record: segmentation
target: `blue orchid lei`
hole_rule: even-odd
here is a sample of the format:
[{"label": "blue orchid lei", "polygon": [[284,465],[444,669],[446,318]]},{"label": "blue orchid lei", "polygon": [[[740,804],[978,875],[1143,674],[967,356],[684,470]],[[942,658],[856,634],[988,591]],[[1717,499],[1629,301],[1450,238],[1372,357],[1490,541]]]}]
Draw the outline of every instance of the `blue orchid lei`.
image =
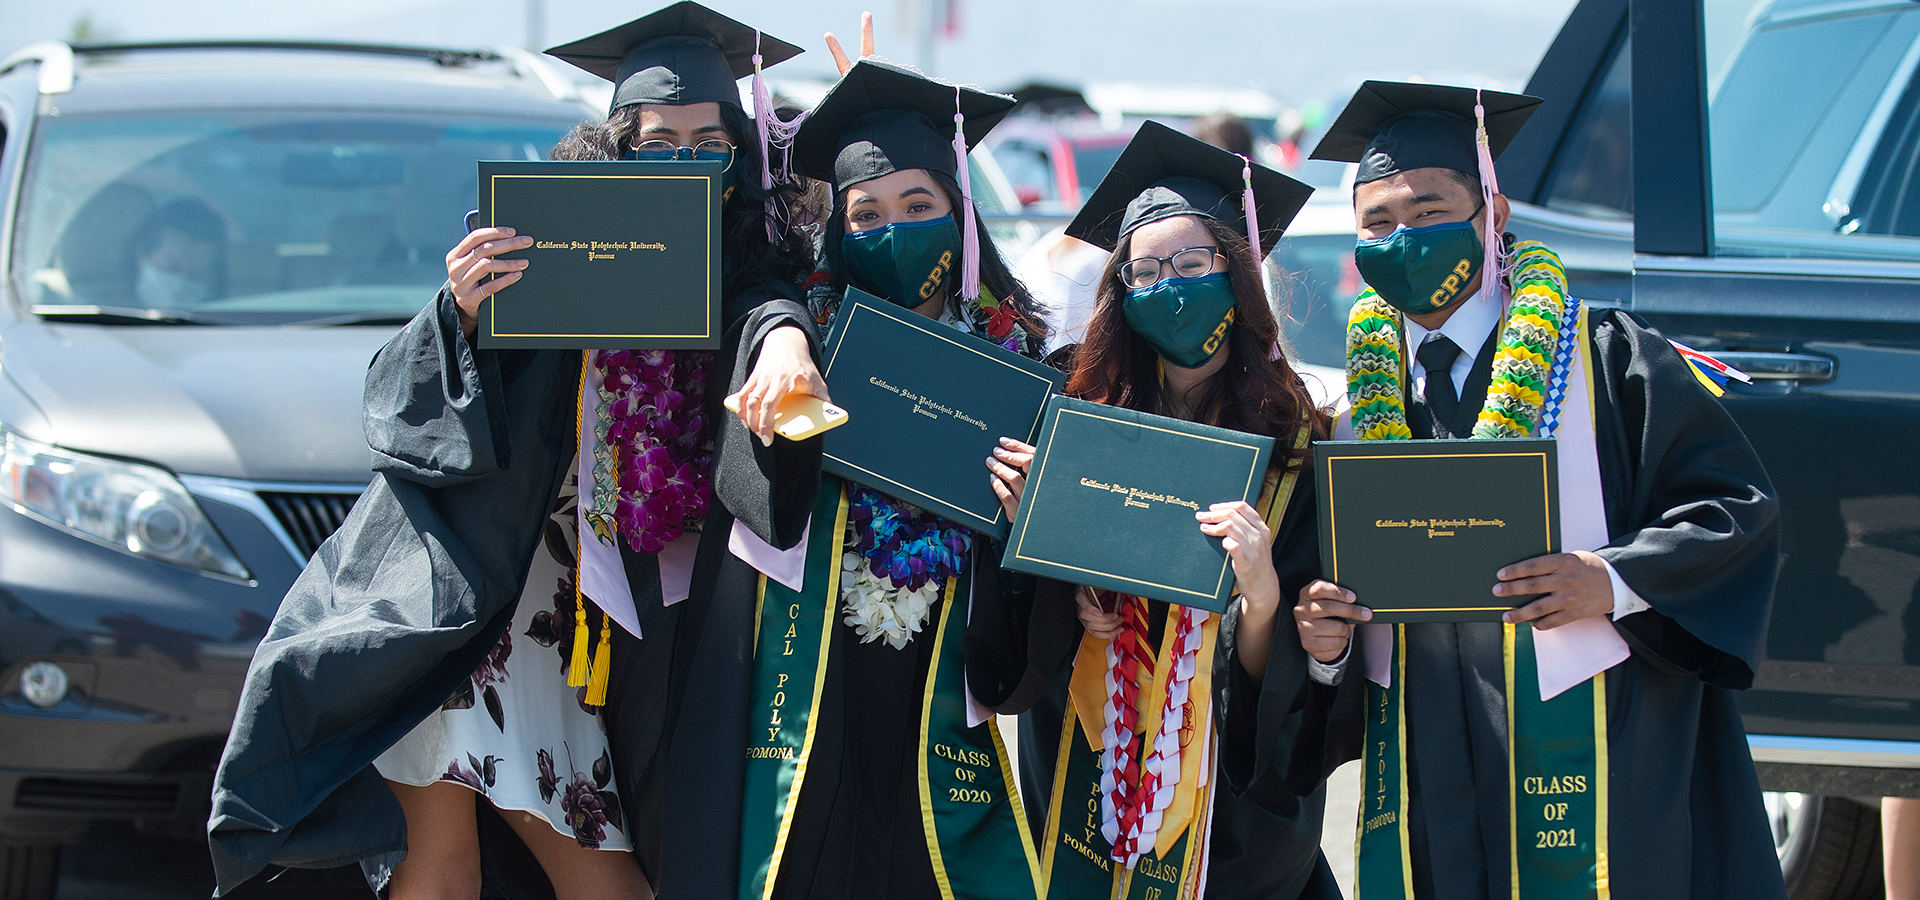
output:
[{"label": "blue orchid lei", "polygon": [[864,488],[854,487],[849,489],[848,530],[841,593],[847,608],[844,621],[866,642],[883,639],[900,650],[922,629],[948,580],[963,572],[971,550],[972,532],[938,516]]}]

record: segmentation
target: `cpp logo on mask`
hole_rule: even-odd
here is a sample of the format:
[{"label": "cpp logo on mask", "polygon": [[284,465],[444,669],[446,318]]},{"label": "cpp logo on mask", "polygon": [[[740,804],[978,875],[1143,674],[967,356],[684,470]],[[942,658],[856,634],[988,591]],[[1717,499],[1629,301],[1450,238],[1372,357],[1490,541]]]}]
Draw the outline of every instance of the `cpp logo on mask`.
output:
[{"label": "cpp logo on mask", "polygon": [[935,292],[942,283],[952,264],[952,251],[948,250],[943,253],[919,289],[919,295],[922,300],[930,300]]},{"label": "cpp logo on mask", "polygon": [[1429,298],[1435,310],[1443,308],[1454,300],[1472,272],[1472,260],[1462,259],[1456,265],[1441,285]]},{"label": "cpp logo on mask", "polygon": [[1229,308],[1224,318],[1203,345],[1203,350],[1210,356],[1216,352],[1233,325],[1235,320],[1235,312],[1234,308]]}]

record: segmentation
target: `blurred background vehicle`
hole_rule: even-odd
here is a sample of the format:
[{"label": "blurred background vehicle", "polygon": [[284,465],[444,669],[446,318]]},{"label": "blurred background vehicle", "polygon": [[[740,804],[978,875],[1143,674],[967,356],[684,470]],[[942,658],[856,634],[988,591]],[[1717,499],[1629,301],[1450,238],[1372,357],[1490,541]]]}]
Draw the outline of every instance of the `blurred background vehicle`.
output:
[{"label": "blurred background vehicle", "polygon": [[249,659],[294,576],[342,519],[371,476],[360,414],[363,372],[374,351],[433,295],[475,195],[475,159],[539,159],[569,127],[592,113],[550,62],[526,53],[259,42],[206,42],[174,45],[30,46],[0,62],[0,271],[0,716],[0,882],[8,899],[53,896],[59,849],[99,822],[117,822],[203,841],[210,783]]}]

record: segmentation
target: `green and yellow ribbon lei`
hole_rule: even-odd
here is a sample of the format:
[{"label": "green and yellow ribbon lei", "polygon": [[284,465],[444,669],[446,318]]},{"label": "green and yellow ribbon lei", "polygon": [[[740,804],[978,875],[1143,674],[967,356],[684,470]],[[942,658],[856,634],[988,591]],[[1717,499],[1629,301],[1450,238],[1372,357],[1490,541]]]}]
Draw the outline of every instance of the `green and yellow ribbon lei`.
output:
[{"label": "green and yellow ribbon lei", "polygon": [[[1512,263],[1513,302],[1497,348],[1488,394],[1470,437],[1477,439],[1527,437],[1537,429],[1550,378],[1553,353],[1559,340],[1567,302],[1565,271],[1557,254],[1536,240],[1517,243]],[[1403,386],[1407,375],[1400,313],[1369,288],[1358,297],[1348,318],[1346,366],[1354,435],[1359,440],[1404,440],[1413,437],[1407,423]]]}]

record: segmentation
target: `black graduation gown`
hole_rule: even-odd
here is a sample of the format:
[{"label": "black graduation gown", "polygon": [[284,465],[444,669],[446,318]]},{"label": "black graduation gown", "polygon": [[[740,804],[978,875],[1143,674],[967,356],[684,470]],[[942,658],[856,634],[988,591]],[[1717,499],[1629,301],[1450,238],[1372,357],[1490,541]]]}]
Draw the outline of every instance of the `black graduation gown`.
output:
[{"label": "black graduation gown", "polygon": [[[919,800],[917,746],[924,688],[932,656],[931,627],[945,610],[945,598],[931,606],[928,629],[898,651],[883,641],[865,643],[835,615],[829,665],[815,716],[813,745],[773,894],[779,898],[930,898],[940,897],[927,846]],[[697,568],[694,598],[706,601],[706,622],[697,634],[683,622],[680,645],[689,651],[688,704],[673,725],[668,758],[659,777],[665,782],[666,812],[657,893],[664,900],[738,896],[745,760],[741,749],[750,745],[754,621],[759,573],[729,556],[707,584]],[[1024,630],[1031,580],[998,569],[998,544],[976,533],[965,577],[972,577],[972,612],[964,632],[969,672],[980,649],[1025,644]],[[814,534],[808,540],[842,540],[842,535]]]},{"label": "black graduation gown", "polygon": [[[1032,592],[1009,594],[1009,602],[1031,603],[1030,626],[1024,629],[1001,627],[998,633],[1024,637],[991,653],[969,656],[969,682],[977,699],[1001,714],[1020,712],[1019,731],[1021,788],[1029,820],[1036,832],[1044,832],[1062,724],[1068,703],[1072,661],[1084,633],[1075,612],[1074,585],[1050,579],[1027,579],[1038,583]],[[1339,890],[1320,848],[1325,786],[1312,784],[1296,794],[1277,773],[1258,780],[1247,792],[1216,789],[1206,890],[1209,897],[1273,900],[1340,900]],[[1272,549],[1283,598],[1292,597],[1321,573],[1312,473],[1304,472],[1296,482]],[[1226,713],[1253,696],[1250,680],[1230,650],[1239,621],[1237,604],[1224,616],[1217,639],[1213,679],[1221,758],[1214,781],[1218,785],[1232,741],[1225,729],[1236,721]],[[1168,603],[1149,600],[1150,641],[1158,647],[1166,619]],[[1051,839],[1043,833],[1036,833],[1036,842]],[[972,666],[977,658],[991,665]]]},{"label": "black graduation gown", "polygon": [[[1607,673],[1610,806],[1610,871],[1613,896],[1651,899],[1782,898],[1785,894],[1739,712],[1730,691],[1750,687],[1763,644],[1778,559],[1777,505],[1765,470],[1734,422],[1663,337],[1624,312],[1595,309],[1588,351],[1594,364],[1596,440],[1611,545],[1598,551],[1653,608],[1614,622],[1633,654]],[[1409,625],[1406,691],[1411,852],[1416,896],[1438,900],[1509,897],[1505,700],[1499,623]],[[1228,769],[1236,789],[1283,771],[1294,790],[1307,790],[1361,751],[1365,661],[1357,642],[1339,688],[1312,683],[1296,632],[1278,628],[1256,707],[1234,707],[1235,733],[1253,740]],[[1465,410],[1448,431],[1469,431],[1472,414]],[[1409,419],[1428,415],[1416,402]]]},{"label": "black graduation gown", "polygon": [[[396,798],[369,763],[437,708],[471,672],[510,622],[551,505],[574,458],[580,359],[578,351],[474,351],[461,331],[451,292],[446,288],[375,357],[367,378],[365,425],[377,475],[338,532],[325,542],[290,590],[254,657],[215,781],[208,835],[221,894],[270,866],[330,867],[359,861],[376,882],[405,854],[405,822]],[[804,510],[817,481],[818,443],[764,448],[731,435],[739,422],[717,412],[721,371],[741,379],[739,366],[717,365],[707,395],[711,420],[727,424],[715,453],[716,496],[752,510],[742,518],[768,541],[793,540],[765,499],[797,490]],[[806,308],[763,289],[727,300],[733,355],[751,358],[768,332],[782,324],[800,325],[819,350]],[[671,634],[672,623],[660,614],[656,559],[623,550],[642,620]],[[627,815],[638,847],[658,820],[634,804]]]}]

